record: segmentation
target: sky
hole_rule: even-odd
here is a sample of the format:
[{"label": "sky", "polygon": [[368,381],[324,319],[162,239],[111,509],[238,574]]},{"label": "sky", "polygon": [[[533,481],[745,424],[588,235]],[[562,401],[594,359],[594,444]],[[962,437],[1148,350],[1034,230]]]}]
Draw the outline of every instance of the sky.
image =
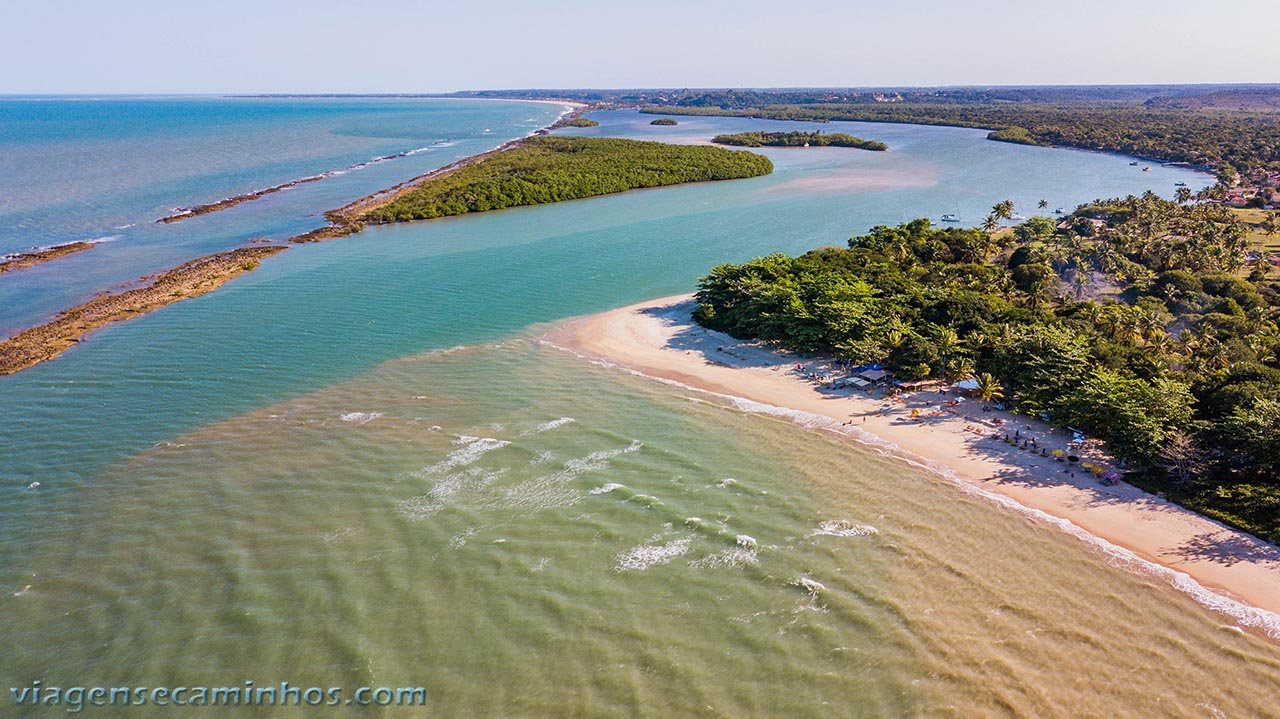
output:
[{"label": "sky", "polygon": [[656,0],[426,0],[217,0],[0,0],[0,93],[438,92],[466,89],[605,87],[809,87],[1246,82],[1280,82],[1280,0],[953,0],[923,0],[819,2]]}]

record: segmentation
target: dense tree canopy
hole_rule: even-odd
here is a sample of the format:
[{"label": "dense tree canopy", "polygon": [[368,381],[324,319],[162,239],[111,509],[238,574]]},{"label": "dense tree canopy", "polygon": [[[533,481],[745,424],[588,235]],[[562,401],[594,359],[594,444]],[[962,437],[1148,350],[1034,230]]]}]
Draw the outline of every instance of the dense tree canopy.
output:
[{"label": "dense tree canopy", "polygon": [[877,151],[883,151],[888,149],[887,145],[878,141],[861,139],[846,133],[798,132],[753,132],[717,135],[711,140],[718,144],[753,147],[772,146],[790,147],[825,146],[849,147]]},{"label": "dense tree canopy", "polygon": [[753,107],[685,106],[656,106],[641,108],[645,112],[738,116],[780,120],[826,121],[841,120],[959,126],[992,129],[991,139],[1038,145],[1051,145],[1118,152],[1163,161],[1179,161],[1209,168],[1229,163],[1242,170],[1253,168],[1280,168],[1280,112],[1230,112],[1160,108],[1131,103],[1061,104],[990,102],[938,104],[922,102],[918,103],[841,104],[771,104]]},{"label": "dense tree canopy", "polygon": [[454,172],[424,182],[388,204],[370,212],[362,219],[376,223],[425,219],[474,212],[575,199],[645,188],[692,182],[747,178],[771,173],[773,167],[769,158],[753,153],[706,146],[690,146],[607,138],[541,136],[528,139],[520,146],[486,157]]},{"label": "dense tree canopy", "polygon": [[827,352],[855,362],[884,362],[904,379],[977,377],[990,397],[998,393],[1021,411],[1084,429],[1106,441],[1112,452],[1155,476],[1177,477],[1175,498],[1264,535],[1280,536],[1280,343],[1280,285],[1257,272],[1242,278],[1246,260],[1238,226],[1222,208],[1174,203],[1150,195],[1091,203],[1060,222],[1037,217],[1011,232],[932,227],[926,219],[874,230],[850,240],[847,249],[825,248],[794,258],[778,255],[716,267],[699,283],[697,321],[739,337],[772,341],[797,350]]}]

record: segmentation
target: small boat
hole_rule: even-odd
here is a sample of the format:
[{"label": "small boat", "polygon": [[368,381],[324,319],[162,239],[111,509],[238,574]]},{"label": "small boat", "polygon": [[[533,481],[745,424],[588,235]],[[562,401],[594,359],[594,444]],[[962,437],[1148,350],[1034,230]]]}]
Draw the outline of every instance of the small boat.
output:
[{"label": "small boat", "polygon": [[1060,207],[1054,210],[1054,214],[1059,215],[1064,214],[1064,209]]},{"label": "small boat", "polygon": [[1147,167],[1143,167],[1143,172],[1150,172],[1151,168],[1150,166],[1145,166]]},{"label": "small boat", "polygon": [[1187,183],[1179,181],[1179,182],[1174,183],[1176,188],[1177,187],[1187,187]]},{"label": "small boat", "polygon": [[941,220],[944,222],[958,223],[961,220],[957,214],[948,213],[941,216]]},{"label": "small boat", "polygon": [[1024,221],[1028,218],[1024,215],[1020,214],[1014,214],[1009,218],[1014,221]]},{"label": "small boat", "polygon": [[1134,161],[1129,163],[1130,166],[1137,166],[1140,164],[1136,161]]}]

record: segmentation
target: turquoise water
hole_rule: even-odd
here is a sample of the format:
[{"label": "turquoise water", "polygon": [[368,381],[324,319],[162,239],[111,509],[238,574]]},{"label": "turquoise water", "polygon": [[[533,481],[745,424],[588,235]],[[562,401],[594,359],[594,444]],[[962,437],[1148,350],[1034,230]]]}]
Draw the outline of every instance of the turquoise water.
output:
[{"label": "turquoise water", "polygon": [[[0,98],[0,254],[80,240],[102,242],[95,250],[7,278],[0,288],[0,333],[33,324],[106,288],[199,256],[262,238],[281,240],[323,224],[323,211],[526,134],[553,121],[563,108],[551,104],[373,99],[327,100],[282,100],[190,98]],[[177,208],[208,202],[327,172],[341,173],[322,182],[305,184],[229,210],[165,226],[153,223]],[[408,150],[415,154],[361,167],[354,166]]]},{"label": "turquoise water", "polygon": [[[1139,707],[1138,716],[1260,715],[1265,688],[1280,668],[1274,648],[1149,578],[1112,566],[1093,550],[911,468],[779,421],[743,414],[689,393],[599,368],[523,340],[555,320],[685,290],[714,263],[835,243],[876,224],[957,211],[967,221],[1008,196],[1028,213],[1040,197],[1065,208],[1095,197],[1207,183],[1205,176],[1163,167],[1144,173],[1121,157],[992,143],[973,130],[836,123],[827,127],[889,142],[887,154],[831,148],[768,151],[778,170],[766,178],[658,190],[372,230],[346,240],[293,248],[216,292],[101,331],[57,360],[0,380],[0,586],[11,647],[0,664],[4,679],[163,684],[240,681],[427,686],[437,716],[1003,716],[1115,716],[1117,707]],[[771,125],[736,119],[698,119],[659,129],[634,112],[606,112],[588,133],[699,142],[720,131]],[[499,131],[501,117],[533,117],[531,106],[473,102],[472,132]],[[277,214],[264,200],[190,222],[226,222],[252,234],[254,218]],[[301,187],[283,224],[349,199],[327,180],[310,185],[327,204],[306,210]],[[1138,678],[1153,690],[1133,697]]]}]

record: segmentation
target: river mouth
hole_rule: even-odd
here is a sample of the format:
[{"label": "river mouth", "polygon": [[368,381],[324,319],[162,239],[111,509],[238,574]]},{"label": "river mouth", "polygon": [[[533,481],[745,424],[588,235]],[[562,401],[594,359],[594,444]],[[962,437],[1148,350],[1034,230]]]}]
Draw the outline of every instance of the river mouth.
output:
[{"label": "river mouth", "polygon": [[[718,262],[839,243],[861,229],[926,214],[973,216],[1008,195],[1027,208],[1042,196],[1060,205],[1154,188],[1199,174],[1164,168],[1134,174],[1124,158],[986,142],[977,130],[875,126],[850,132],[889,143],[889,152],[824,155],[771,149],[776,175],[720,186],[685,187],[366,231],[347,241],[294,248],[218,291],[99,333],[61,358],[0,381],[4,409],[0,544],[15,548],[0,564],[13,647],[0,665],[15,687],[37,669],[49,684],[273,683],[427,687],[432,711],[443,716],[617,714],[639,705],[663,715],[828,715],[835,705],[856,716],[1008,713],[1045,716],[1066,705],[1100,717],[1126,710],[1155,715],[1266,715],[1262,701],[1279,668],[1274,648],[1164,586],[1119,568],[1043,527],[969,497],[931,476],[775,420],[741,414],[687,393],[588,365],[525,341],[529,326],[691,290],[698,276]],[[251,230],[282,201],[321,201],[327,179],[172,226]],[[795,182],[831,171],[854,178],[871,163],[886,171],[932,167],[928,185],[815,190]],[[610,111],[592,131],[653,140],[646,115]],[[725,118],[680,120],[680,134],[770,125]],[[81,257],[130,247],[128,236]],[[35,279],[2,292],[39,294]],[[1134,676],[1150,691],[1134,697]]]}]

